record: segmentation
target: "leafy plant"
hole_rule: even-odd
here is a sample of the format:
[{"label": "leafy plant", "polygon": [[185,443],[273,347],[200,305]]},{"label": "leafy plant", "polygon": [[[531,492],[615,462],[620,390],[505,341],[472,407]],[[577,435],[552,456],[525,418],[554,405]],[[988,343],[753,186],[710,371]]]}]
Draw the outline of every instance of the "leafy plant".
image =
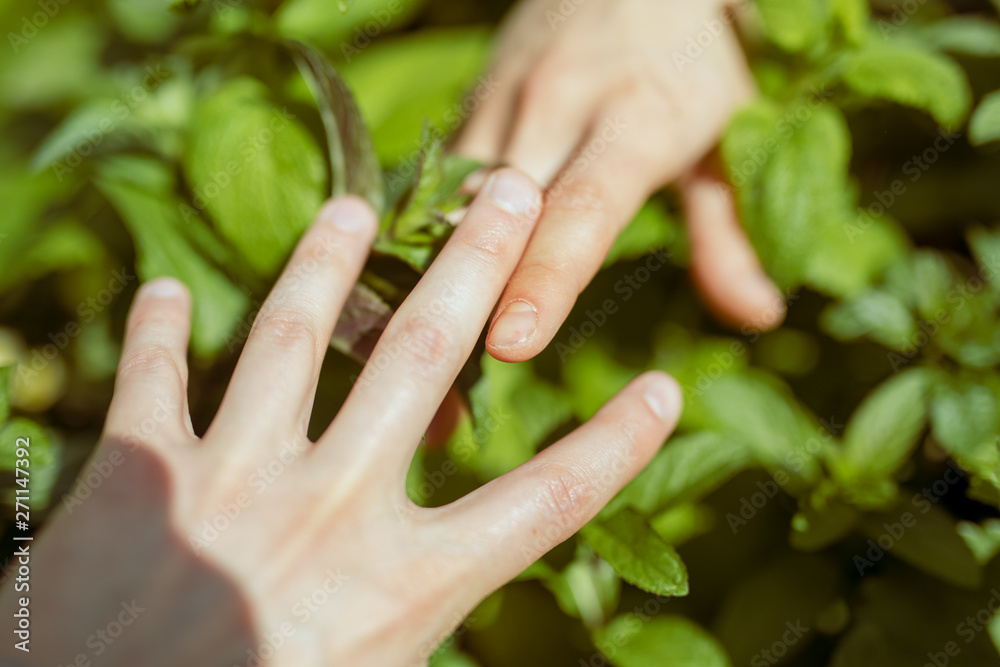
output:
[{"label": "leafy plant", "polygon": [[[625,231],[550,349],[531,362],[511,366],[477,355],[458,383],[471,407],[444,448],[420,450],[407,479],[414,500],[439,506],[520,464],[595,410],[632,377],[648,367],[670,371],[684,386],[686,405],[679,433],[581,534],[545,556],[487,601],[434,657],[433,665],[570,664],[671,665],[907,665],[947,658],[949,665],[1000,666],[1000,624],[989,614],[972,625],[1000,583],[1000,230],[995,185],[1000,174],[1000,25],[997,5],[936,0],[901,5],[860,0],[758,0],[741,13],[740,29],[762,96],[732,119],[719,150],[745,230],[790,304],[787,324],[775,332],[721,330],[704,312],[685,277],[687,241],[673,193],[654,194]],[[77,0],[35,26],[34,15],[8,3],[0,11],[11,49],[0,54],[0,194],[6,206],[0,233],[0,488],[6,501],[13,493],[11,433],[33,435],[32,466],[45,481],[33,501],[38,511],[65,492],[98,434],[108,402],[128,297],[141,280],[172,274],[190,286],[194,297],[192,406],[197,427],[211,417],[254,314],[290,250],[326,196],[353,192],[378,208],[382,221],[374,252],[330,343],[340,363],[324,370],[313,423],[327,424],[386,322],[450,235],[469,199],[460,184],[480,164],[449,154],[446,141],[474,107],[462,98],[486,63],[490,23],[507,4],[361,0],[338,7],[321,0],[197,1]],[[669,264],[638,289],[619,287],[654,252]]]}]

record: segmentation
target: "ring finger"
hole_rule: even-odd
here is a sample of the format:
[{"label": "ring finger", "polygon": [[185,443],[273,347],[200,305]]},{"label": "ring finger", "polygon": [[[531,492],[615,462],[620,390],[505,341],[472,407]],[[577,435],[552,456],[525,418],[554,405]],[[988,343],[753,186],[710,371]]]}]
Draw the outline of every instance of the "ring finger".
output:
[{"label": "ring finger", "polygon": [[[222,431],[231,436],[261,432],[281,436],[291,432],[305,435],[319,371],[337,319],[349,291],[359,274],[376,230],[376,218],[370,207],[359,198],[347,197],[328,202],[298,245],[284,271],[257,316],[211,431]],[[268,442],[268,438],[253,438],[257,442]],[[216,441],[232,441],[229,436]]]}]

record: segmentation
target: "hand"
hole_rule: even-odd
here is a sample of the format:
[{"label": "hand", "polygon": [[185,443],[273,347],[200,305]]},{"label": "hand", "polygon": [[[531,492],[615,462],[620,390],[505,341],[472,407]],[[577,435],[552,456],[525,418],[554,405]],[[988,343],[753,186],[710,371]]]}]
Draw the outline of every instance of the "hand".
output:
[{"label": "hand", "polygon": [[[95,664],[128,667],[258,665],[306,667],[422,665],[435,646],[480,601],[586,522],[650,459],[677,422],[681,399],[676,382],[654,372],[637,378],[590,421],[519,468],[446,507],[428,510],[411,504],[404,491],[405,472],[422,434],[474,345],[533,230],[542,197],[528,176],[507,168],[490,178],[443,252],[393,318],[339,414],[316,444],[306,437],[317,380],[335,321],[376,232],[375,214],[358,198],[332,200],[303,238],[255,322],[215,420],[201,439],[192,430],[186,403],[186,357],[190,300],[180,282],[158,278],[140,289],[129,317],[115,393],[102,440],[76,487],[31,550],[32,653],[22,655],[4,641],[0,654],[34,664]],[[0,598],[0,613],[10,620],[21,594],[8,585]]]},{"label": "hand", "polygon": [[[594,0],[572,3],[561,0],[533,0],[518,7],[501,33],[492,77],[501,85],[468,122],[457,142],[456,151],[491,163],[517,166],[547,186],[543,219],[504,293],[486,345],[493,356],[503,361],[521,361],[536,355],[552,340],[580,293],[599,268],[614,240],[652,191],[677,180],[683,194],[690,235],[693,278],[712,309],[725,321],[767,330],[784,318],[782,297],[763,272],[739,224],[730,196],[708,166],[699,163],[715,144],[732,113],[754,96],[754,84],[722,2],[690,2],[686,0]],[[704,40],[712,40],[695,59],[686,56],[690,38]]]}]

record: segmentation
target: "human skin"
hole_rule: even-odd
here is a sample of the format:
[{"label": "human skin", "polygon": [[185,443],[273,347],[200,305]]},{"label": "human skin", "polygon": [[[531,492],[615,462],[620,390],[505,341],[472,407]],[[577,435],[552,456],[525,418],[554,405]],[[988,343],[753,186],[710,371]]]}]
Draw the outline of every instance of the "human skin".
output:
[{"label": "human skin", "polygon": [[425,429],[469,354],[528,242],[540,212],[541,194],[529,176],[506,168],[491,176],[434,264],[394,316],[340,411],[315,444],[306,438],[319,372],[339,311],[364,262],[378,225],[373,211],[358,197],[331,200],[304,236],[256,319],[217,415],[204,435],[193,431],[186,401],[190,296],[175,279],[159,278],[140,288],[128,318],[122,356],[102,438],[84,472],[111,467],[110,475],[85,475],[30,547],[31,591],[16,592],[10,579],[0,595],[0,616],[10,621],[21,596],[30,595],[32,651],[25,655],[3,641],[0,658],[30,665],[70,665],[223,667],[260,664],[295,667],[423,665],[435,647],[475,605],[589,520],[653,455],[675,426],[681,407],[680,389],[670,377],[654,372],[639,376],[589,421],[527,463],[452,504],[434,509],[416,507],[404,494],[407,467]]},{"label": "human skin", "polygon": [[[716,173],[710,154],[732,114],[754,97],[755,87],[732,23],[731,7],[718,0],[531,0],[518,4],[500,32],[490,78],[500,84],[472,116],[455,143],[455,151],[494,164],[508,164],[524,170],[546,188],[542,219],[503,295],[487,340],[487,351],[502,361],[521,361],[537,355],[555,336],[578,296],[599,269],[611,245],[650,194],[668,184],[675,183],[681,193],[690,239],[692,276],[710,309],[726,323],[763,330],[776,326],[786,314],[782,297],[763,271],[741,227],[728,188]],[[701,45],[702,52],[688,51],[690,39]]]}]

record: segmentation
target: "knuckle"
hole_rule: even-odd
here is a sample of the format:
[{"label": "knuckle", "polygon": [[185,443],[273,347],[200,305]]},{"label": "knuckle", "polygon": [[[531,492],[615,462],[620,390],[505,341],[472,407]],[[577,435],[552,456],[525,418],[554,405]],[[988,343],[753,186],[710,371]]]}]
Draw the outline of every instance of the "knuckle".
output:
[{"label": "knuckle", "polygon": [[318,332],[319,328],[316,318],[304,311],[285,307],[262,310],[256,321],[251,335],[264,340],[266,343],[281,347],[308,347],[314,350],[318,345],[319,340]]},{"label": "knuckle", "polygon": [[459,342],[455,334],[445,327],[436,324],[432,324],[419,316],[408,320],[404,327],[403,332],[406,348],[415,360],[422,365],[431,366],[451,365],[457,363],[461,363]]},{"label": "knuckle", "polygon": [[519,106],[520,115],[527,116],[534,110],[540,107],[549,107],[557,100],[556,87],[560,85],[558,77],[550,77],[546,69],[538,68],[528,75],[524,83],[520,95]]},{"label": "knuckle", "polygon": [[474,230],[468,229],[469,233],[463,234],[456,239],[461,245],[464,251],[470,255],[478,262],[488,268],[494,267],[509,255],[511,242],[508,229],[505,229],[503,224],[496,223],[487,227]]},{"label": "knuckle", "polygon": [[551,190],[547,193],[545,205],[547,211],[559,211],[560,213],[591,218],[607,216],[609,211],[607,195],[602,187],[596,183],[576,181],[568,184],[560,188]]},{"label": "knuckle", "polygon": [[121,379],[130,377],[150,375],[169,377],[176,377],[183,383],[186,379],[186,366],[179,358],[176,352],[164,344],[157,342],[148,342],[137,346],[128,352],[120,364],[118,374]]},{"label": "knuckle", "polygon": [[539,106],[549,106],[553,103],[568,99],[568,95],[580,86],[580,82],[571,66],[564,58],[554,54],[546,56],[538,63],[525,80],[521,94],[521,109],[535,109]]},{"label": "knuckle", "polygon": [[303,245],[300,254],[300,259],[305,263],[314,263],[323,264],[328,263],[345,255],[350,250],[352,238],[345,234],[339,232],[331,225],[321,225],[319,229],[313,232]]},{"label": "knuckle", "polygon": [[518,280],[533,286],[532,288],[540,293],[549,294],[569,293],[575,296],[579,295],[583,288],[578,272],[580,265],[579,257],[575,260],[563,253],[554,253],[550,252],[541,257],[536,258],[530,264],[526,264],[518,269]]},{"label": "knuckle", "polygon": [[589,484],[580,472],[562,465],[551,465],[544,471],[540,494],[542,502],[550,508],[552,517],[565,529],[572,531],[587,518],[592,502]]}]

